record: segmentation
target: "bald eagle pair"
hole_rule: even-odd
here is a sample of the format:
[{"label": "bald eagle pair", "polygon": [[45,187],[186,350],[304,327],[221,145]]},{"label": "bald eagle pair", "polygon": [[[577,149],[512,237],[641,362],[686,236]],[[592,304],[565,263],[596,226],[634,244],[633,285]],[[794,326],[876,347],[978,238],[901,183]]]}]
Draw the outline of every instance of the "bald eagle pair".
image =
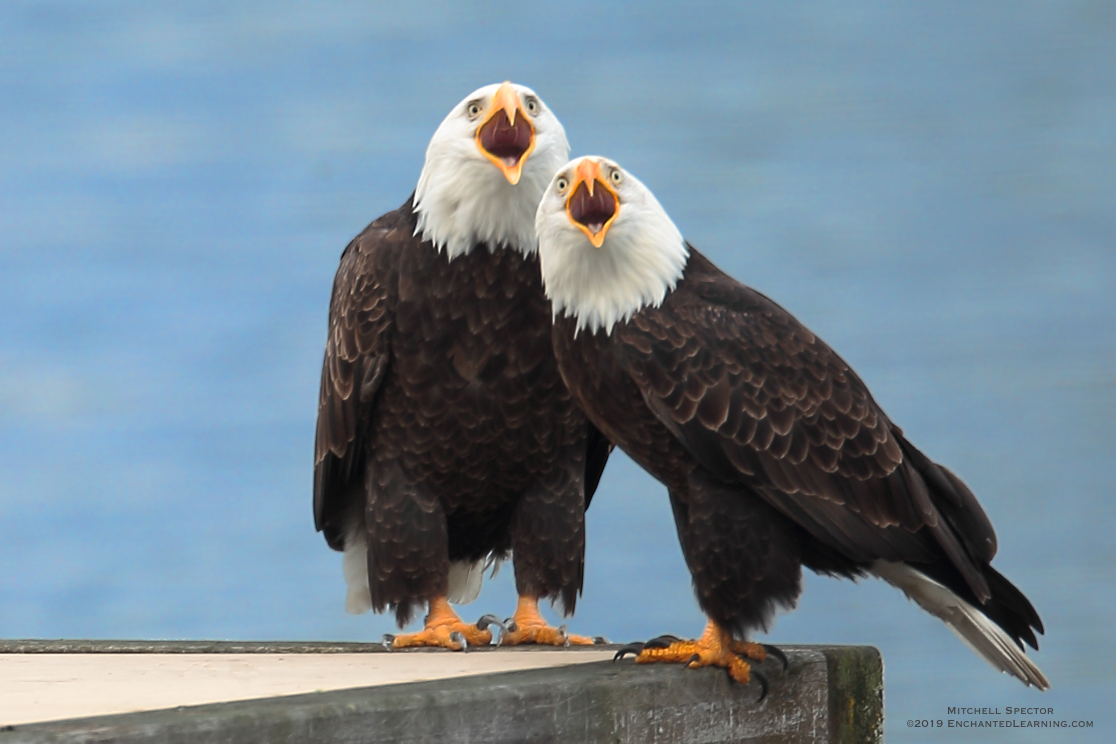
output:
[{"label": "bald eagle pair", "polygon": [[880,576],[940,618],[995,667],[1043,690],[1050,684],[1022,649],[1043,626],[1025,596],[989,565],[997,546],[992,526],[968,487],[909,443],[845,362],[779,305],[722,273],[688,243],[647,188],[613,161],[592,156],[567,163],[568,145],[560,123],[530,89],[508,83],[480,89],[452,110],[432,138],[415,194],[401,208],[375,221],[345,249],[333,290],[318,417],[314,500],[316,524],[332,547],[343,551],[350,611],[394,609],[402,626],[423,603],[430,608],[422,632],[394,638],[395,646],[489,643],[488,623],[464,624],[447,604],[475,598],[486,562],[513,554],[519,606],[501,638],[504,643],[592,642],[548,626],[536,610],[539,598],[556,599],[572,613],[583,576],[584,515],[614,443],[667,486],[680,541],[708,627],[698,641],[668,639],[636,649],[640,662],[673,661],[725,667],[743,683],[765,648],[743,641],[749,632],[767,626],[777,608],[792,608],[801,590],[801,566],[840,577]]}]

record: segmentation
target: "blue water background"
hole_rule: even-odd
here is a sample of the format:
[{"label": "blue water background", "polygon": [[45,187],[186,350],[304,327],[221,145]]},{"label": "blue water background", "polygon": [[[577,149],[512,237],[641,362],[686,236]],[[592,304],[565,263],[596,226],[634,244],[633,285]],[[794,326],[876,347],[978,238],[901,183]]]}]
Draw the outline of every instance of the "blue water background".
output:
[{"label": "blue water background", "polygon": [[[165,2],[11,2],[0,5],[0,637],[374,639],[394,628],[387,617],[344,615],[340,560],[313,530],[310,505],[312,435],[330,284],[342,248],[368,221],[402,203],[414,187],[428,138],[452,105],[480,85],[511,79],[534,87],[565,123],[574,153],[612,156],[651,187],[690,240],[731,274],[777,299],[845,356],[916,445],[966,478],[990,514],[1001,541],[995,565],[1029,595],[1047,623],[1037,660],[1055,686],[1043,695],[991,670],[938,623],[881,582],[841,582],[809,575],[798,611],[780,617],[767,641],[874,644],[884,653],[888,741],[1103,741],[1116,734],[1114,485],[1116,415],[1116,4],[1109,2],[784,2],[668,5],[664,4]],[[570,629],[627,641],[667,632],[692,636],[702,629],[662,488],[616,454],[591,509],[584,595]],[[947,719],[948,706],[1053,705],[1056,719],[1095,721],[1093,730],[927,732],[906,728],[907,718]],[[504,570],[463,614],[510,614],[515,599],[510,570]]]}]

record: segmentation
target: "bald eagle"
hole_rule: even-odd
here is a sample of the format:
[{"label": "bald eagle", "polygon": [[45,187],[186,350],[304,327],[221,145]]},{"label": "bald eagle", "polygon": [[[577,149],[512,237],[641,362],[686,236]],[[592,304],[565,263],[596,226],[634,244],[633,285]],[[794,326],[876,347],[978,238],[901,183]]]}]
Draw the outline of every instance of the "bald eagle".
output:
[{"label": "bald eagle", "polygon": [[710,621],[698,642],[669,638],[634,649],[640,662],[669,661],[726,667],[736,680],[747,683],[751,669],[743,657],[762,661],[765,648],[744,640],[750,631],[767,628],[777,608],[792,609],[801,590],[801,566],[839,577],[879,576],[943,621],[994,667],[1042,690],[1050,683],[1024,652],[1022,641],[1037,649],[1035,631],[1042,632],[1042,623],[1027,597],[989,565],[998,547],[992,526],[973,494],[958,477],[920,452],[888,418],[855,372],[825,343],[772,300],[727,276],[688,243],[648,189],[611,160],[588,156],[560,168],[541,200],[536,218],[543,281],[555,315],[553,338],[560,371],[574,398],[601,432],[667,487],[680,541],[699,604]]},{"label": "bald eagle", "polygon": [[577,409],[560,377],[550,342],[551,314],[541,283],[533,221],[538,201],[553,172],[568,159],[568,145],[562,125],[532,90],[508,82],[478,89],[453,108],[432,137],[415,193],[399,208],[375,220],[344,249],[333,286],[316,427],[313,507],[316,527],[334,550],[342,551],[348,612],[393,610],[402,628],[424,604],[429,609],[422,632],[394,637],[395,647],[423,645],[454,648],[491,642],[489,623],[463,624],[448,602],[469,602],[477,596],[486,562],[513,554],[519,603],[503,643],[592,643],[547,625],[536,607],[540,597],[556,600],[571,614],[582,585],[585,538],[584,515],[612,447]]}]

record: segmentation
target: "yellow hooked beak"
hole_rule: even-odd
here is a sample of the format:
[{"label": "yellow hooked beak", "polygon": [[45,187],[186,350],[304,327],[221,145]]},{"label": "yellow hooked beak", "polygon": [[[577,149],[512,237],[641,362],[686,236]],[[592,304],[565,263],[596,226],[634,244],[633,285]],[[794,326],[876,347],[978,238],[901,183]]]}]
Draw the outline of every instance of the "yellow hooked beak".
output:
[{"label": "yellow hooked beak", "polygon": [[584,232],[594,247],[600,248],[610,227],[615,220],[620,208],[620,201],[617,194],[602,176],[599,162],[591,159],[584,159],[578,165],[570,185],[570,194],[566,201],[566,209],[569,219]]},{"label": "yellow hooked beak", "polygon": [[535,147],[535,129],[523,108],[518,94],[510,82],[504,82],[498,89],[475,134],[475,141],[480,152],[502,171],[509,183],[515,186],[521,178],[523,165]]}]

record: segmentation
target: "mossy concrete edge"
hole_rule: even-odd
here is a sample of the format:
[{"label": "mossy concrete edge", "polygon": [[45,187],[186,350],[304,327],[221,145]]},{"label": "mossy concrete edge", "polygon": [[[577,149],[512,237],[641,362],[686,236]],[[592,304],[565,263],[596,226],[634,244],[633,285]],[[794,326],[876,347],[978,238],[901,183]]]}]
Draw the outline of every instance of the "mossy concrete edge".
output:
[{"label": "mossy concrete edge", "polygon": [[826,657],[830,677],[829,696],[830,729],[834,743],[847,744],[858,744],[882,741],[884,712],[883,699],[883,669],[882,658],[878,650],[873,647],[826,647],[822,650]]}]

